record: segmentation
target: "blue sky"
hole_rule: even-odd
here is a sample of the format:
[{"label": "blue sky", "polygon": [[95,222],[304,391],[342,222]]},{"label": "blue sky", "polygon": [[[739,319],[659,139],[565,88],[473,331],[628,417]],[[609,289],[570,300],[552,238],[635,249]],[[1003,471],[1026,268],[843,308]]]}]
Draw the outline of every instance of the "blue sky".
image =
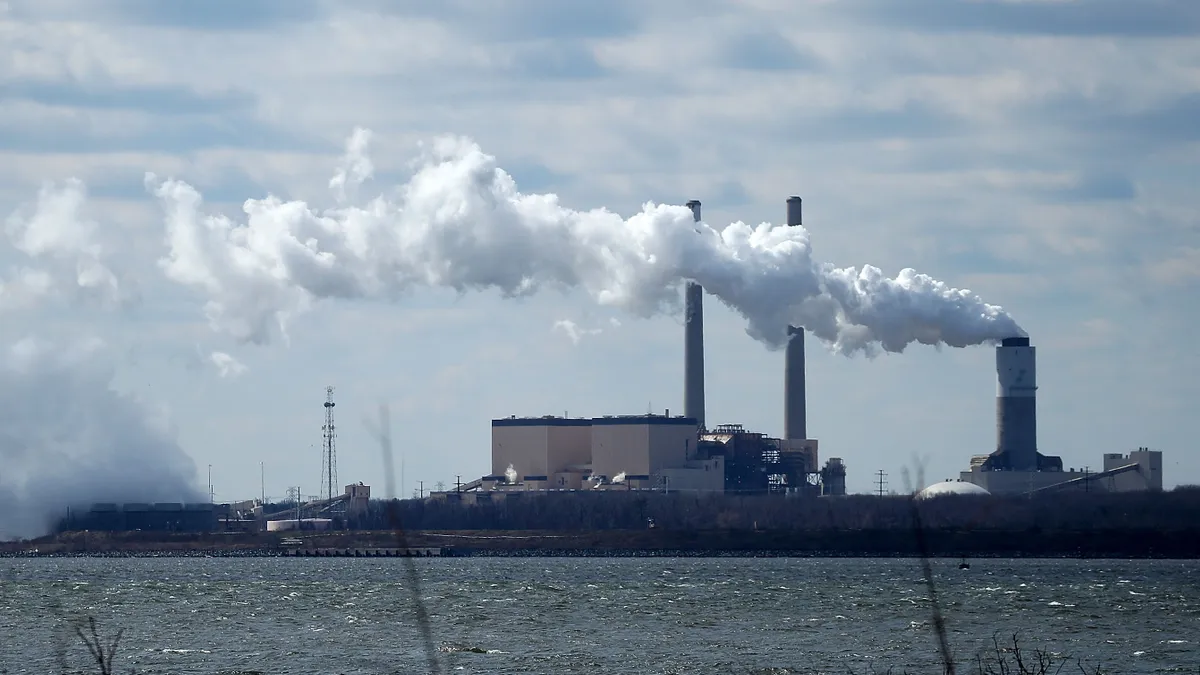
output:
[{"label": "blue sky", "polygon": [[[1039,348],[1039,448],[1070,466],[1101,466],[1101,454],[1147,446],[1163,450],[1167,485],[1200,482],[1200,458],[1193,451],[1200,377],[1198,289],[1200,280],[1200,5],[1188,0],[1133,3],[1104,0],[949,1],[825,1],[727,0],[579,3],[544,0],[412,2],[299,0],[171,5],[146,1],[6,0],[0,10],[0,215],[33,213],[43,184],[77,178],[88,192],[77,219],[95,223],[88,249],[72,234],[69,256],[33,258],[10,237],[0,242],[0,278],[10,282],[32,267],[74,278],[84,261],[101,260],[120,286],[64,293],[0,302],[0,345],[103,341],[89,356],[155,421],[152,446],[179,443],[202,486],[210,463],[218,500],[257,496],[262,461],[268,495],[281,496],[290,484],[316,494],[325,385],[337,387],[340,479],[382,486],[379,452],[363,421],[387,400],[405,468],[404,490],[483,475],[489,468],[489,418],[517,414],[593,415],[682,409],[682,317],[639,319],[598,305],[583,293],[550,291],[522,299],[418,289],[390,301],[325,300],[291,320],[285,340],[246,345],[209,327],[201,294],[165,278],[165,213],[144,182],[146,172],[185,181],[205,196],[205,208],[239,219],[244,201],[273,195],[326,208],[336,203],[328,185],[355,127],[370,128],[373,176],[359,191],[384,195],[409,178],[419,143],[444,132],[473,138],[527,192],[553,192],[565,206],[633,214],[647,201],[675,204],[700,198],[709,224],[782,222],[788,195],[801,194],[816,259],[843,266],[873,264],[891,276],[910,266],[1011,311]],[[809,429],[826,457],[844,458],[851,491],[868,491],[879,468],[903,489],[902,470],[923,462],[928,480],[953,476],[995,444],[993,350],[920,347],[871,359],[832,354],[809,338]],[[708,419],[777,434],[782,431],[782,356],[745,335],[745,322],[711,296],[706,299]],[[68,436],[99,414],[95,397],[58,392]],[[588,331],[575,343],[554,324],[564,319]],[[209,356],[227,353],[245,368],[222,371]],[[95,376],[52,380],[96,387]]]}]

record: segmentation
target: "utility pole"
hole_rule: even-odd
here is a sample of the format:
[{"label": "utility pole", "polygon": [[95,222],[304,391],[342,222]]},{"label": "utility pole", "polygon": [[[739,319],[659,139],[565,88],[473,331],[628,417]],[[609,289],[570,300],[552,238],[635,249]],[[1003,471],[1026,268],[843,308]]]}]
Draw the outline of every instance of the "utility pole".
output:
[{"label": "utility pole", "polygon": [[208,489],[210,500],[210,504],[214,503],[215,499],[214,490],[212,480],[212,466],[210,463],[208,466]]},{"label": "utility pole", "polygon": [[424,495],[423,480],[418,480],[419,486],[419,491],[420,499],[424,499]]},{"label": "utility pole", "polygon": [[456,493],[461,493],[462,484],[461,479],[461,475],[456,475]]},{"label": "utility pole", "polygon": [[260,461],[260,501],[261,505],[266,503],[265,491],[265,463]]},{"label": "utility pole", "polygon": [[881,497],[885,496],[887,484],[886,481],[887,474],[882,470],[877,471],[877,496]]},{"label": "utility pole", "polygon": [[301,494],[301,488],[298,486],[292,486],[287,488],[287,498],[295,498],[296,510],[296,525],[298,531],[301,526],[301,503],[302,499]]}]

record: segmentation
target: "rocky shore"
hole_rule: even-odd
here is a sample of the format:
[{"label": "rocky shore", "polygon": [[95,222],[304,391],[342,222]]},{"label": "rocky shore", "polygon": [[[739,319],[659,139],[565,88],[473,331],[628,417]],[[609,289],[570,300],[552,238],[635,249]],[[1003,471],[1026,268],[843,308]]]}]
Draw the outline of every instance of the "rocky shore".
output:
[{"label": "rocky shore", "polygon": [[[286,538],[272,533],[205,533],[199,534],[70,532],[30,541],[0,543],[0,556],[205,557],[273,557],[301,555],[324,557],[376,557],[386,550],[409,549],[436,550],[439,557],[513,556],[630,557],[915,557],[923,553],[913,532],[901,529],[853,530],[685,530],[610,530],[575,532],[551,531],[455,531],[303,533]],[[1135,529],[1079,531],[928,530],[923,533],[925,552],[932,557],[969,557],[1200,558],[1200,526],[1178,532]]]}]

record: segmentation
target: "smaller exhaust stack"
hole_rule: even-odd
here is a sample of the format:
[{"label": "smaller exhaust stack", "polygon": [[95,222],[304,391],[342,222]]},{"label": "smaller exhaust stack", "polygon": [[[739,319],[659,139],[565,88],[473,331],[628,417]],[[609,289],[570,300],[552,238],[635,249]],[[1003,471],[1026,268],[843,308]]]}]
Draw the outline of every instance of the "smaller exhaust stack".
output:
[{"label": "smaller exhaust stack", "polygon": [[[685,292],[685,352],[684,415],[696,420],[701,430],[705,429],[704,347],[703,340],[703,289],[698,283],[687,282]],[[685,205],[692,210],[695,223],[701,221],[701,201],[691,200]]]},{"label": "smaller exhaust stack", "polygon": [[[805,344],[803,328],[788,326],[789,337],[785,352],[784,413],[784,438],[788,440],[803,440],[807,438],[806,419]],[[796,195],[787,199],[787,226],[798,226],[802,225],[802,199]]]}]

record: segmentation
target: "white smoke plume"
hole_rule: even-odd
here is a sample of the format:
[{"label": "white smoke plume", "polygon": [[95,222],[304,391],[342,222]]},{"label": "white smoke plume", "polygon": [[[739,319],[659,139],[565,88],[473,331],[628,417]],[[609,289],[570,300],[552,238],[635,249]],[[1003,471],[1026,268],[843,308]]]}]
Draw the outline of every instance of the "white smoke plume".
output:
[{"label": "white smoke plume", "polygon": [[[603,209],[576,211],[562,206],[554,194],[521,194],[512,178],[471,140],[442,138],[427,148],[418,169],[406,184],[361,206],[343,205],[319,212],[300,200],[285,202],[272,196],[244,202],[245,223],[202,212],[202,195],[183,181],[147,176],[147,184],[165,207],[169,255],[160,262],[169,278],[207,294],[206,312],[213,326],[243,341],[266,343],[286,328],[288,318],[325,298],[366,298],[395,300],[416,287],[445,287],[461,292],[497,288],[507,297],[530,295],[544,289],[581,289],[599,303],[643,318],[679,310],[680,285],[693,279],[748,320],[747,333],[771,347],[783,346],[788,324],[803,326],[840,353],[900,351],[913,342],[960,347],[1026,334],[1006,312],[972,294],[906,268],[892,279],[873,266],[842,268],[813,260],[808,232],[803,228],[736,222],[720,230],[694,220],[688,207],[649,203],[628,219]],[[359,129],[347,147],[351,159],[369,136]]]},{"label": "white smoke plume", "polygon": [[552,330],[562,331],[573,344],[578,344],[585,336],[598,334],[602,332],[601,329],[596,328],[590,329],[583,328],[573,321],[568,319],[564,319],[553,322]]},{"label": "white smoke plume", "polygon": [[507,468],[504,473],[506,480],[507,484],[513,484],[517,483],[518,475],[512,463]]},{"label": "white smoke plume", "polygon": [[97,239],[98,225],[84,216],[83,211],[87,196],[84,184],[76,179],[69,179],[61,186],[49,183],[40,188],[36,204],[18,209],[5,220],[5,233],[11,246],[29,259],[28,265],[9,273],[7,281],[0,275],[0,309],[26,308],[47,297],[56,295],[80,302],[115,306],[132,298],[105,260],[106,252]]},{"label": "white smoke plume", "polygon": [[0,540],[45,534],[72,507],[86,508],[96,502],[171,502],[202,501],[194,463],[179,447],[168,425],[137,401],[115,391],[111,385],[113,366],[98,340],[70,345],[54,345],[27,339],[0,350],[0,376],[6,385],[0,389],[0,528]]},{"label": "white smoke plume", "polygon": [[623,471],[615,475],[611,480],[611,484],[621,484],[626,481],[627,473]]}]

